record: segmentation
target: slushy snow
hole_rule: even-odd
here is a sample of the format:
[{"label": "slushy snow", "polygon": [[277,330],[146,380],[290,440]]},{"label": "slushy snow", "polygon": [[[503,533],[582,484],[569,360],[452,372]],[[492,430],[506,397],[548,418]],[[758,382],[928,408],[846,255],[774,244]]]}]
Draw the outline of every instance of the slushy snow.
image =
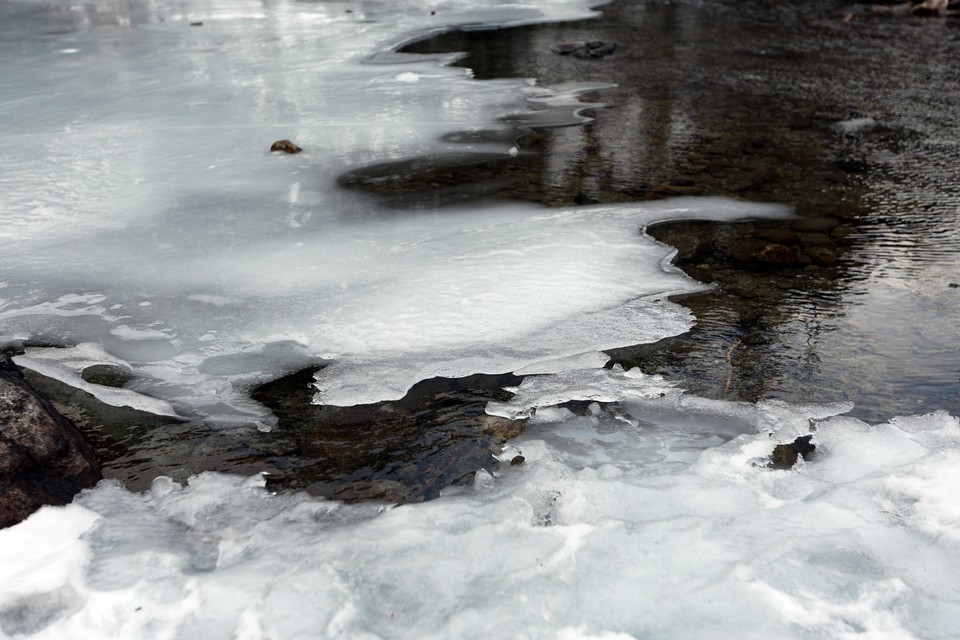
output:
[{"label": "slushy snow", "polygon": [[[960,618],[960,515],[954,499],[960,489],[960,422],[944,413],[898,419],[874,426],[840,415],[845,406],[748,405],[670,394],[660,398],[661,382],[633,372],[629,377],[635,388],[649,381],[649,392],[616,403],[594,403],[583,417],[561,408],[541,407],[527,430],[502,456],[524,455],[524,465],[479,472],[472,487],[451,490],[430,503],[401,506],[349,505],[298,495],[274,495],[265,490],[261,479],[205,473],[183,488],[161,477],[145,495],[132,494],[107,480],[66,507],[46,508],[0,535],[0,628],[8,637],[68,638],[491,638],[953,638]],[[814,458],[789,471],[768,469],[765,464],[772,446],[810,431],[819,447]],[[622,372],[611,374],[605,386],[615,387]]]}]

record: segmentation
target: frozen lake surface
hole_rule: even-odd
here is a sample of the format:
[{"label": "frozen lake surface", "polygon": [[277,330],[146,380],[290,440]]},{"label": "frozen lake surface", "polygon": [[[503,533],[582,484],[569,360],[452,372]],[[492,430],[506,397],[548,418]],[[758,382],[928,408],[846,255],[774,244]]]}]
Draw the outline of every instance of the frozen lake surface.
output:
[{"label": "frozen lake surface", "polygon": [[[945,413],[899,418],[874,426],[842,415],[850,405],[745,404],[696,398],[660,378],[600,366],[598,351],[677,335],[693,325],[691,313],[666,297],[704,288],[668,264],[672,251],[641,232],[652,221],[694,218],[716,220],[788,216],[789,208],[712,198],[558,209],[507,203],[398,210],[335,187],[336,178],[354,167],[433,154],[513,155],[512,129],[502,118],[545,108],[576,122],[577,87],[543,87],[529,79],[476,81],[448,57],[391,54],[400,43],[455,25],[494,26],[590,17],[589,2],[336,2],[149,1],[85,3],[16,0],[0,6],[0,114],[5,123],[0,154],[0,341],[28,347],[17,363],[86,390],[108,403],[221,424],[272,427],[273,416],[246,395],[253,385],[311,365],[332,363],[318,374],[317,401],[346,405],[398,398],[420,379],[511,371],[552,374],[527,378],[509,403],[490,404],[490,414],[531,417],[526,432],[500,455],[505,462],[521,454],[525,464],[477,473],[474,483],[417,506],[355,505],[266,491],[262,479],[205,473],[183,487],[161,477],[142,495],[106,481],[65,508],[46,508],[0,535],[0,635],[45,638],[690,638],[948,638],[960,623],[960,512],[951,500],[960,490],[960,423]],[[771,446],[815,430],[816,455],[790,472],[766,467]],[[86,382],[80,374],[92,365],[109,365],[133,378],[122,390]],[[289,156],[266,152],[278,138],[292,138],[305,152]],[[584,416],[555,406],[568,399],[588,403]]]},{"label": "frozen lake surface", "polygon": [[[479,9],[468,2],[439,6],[432,15],[415,3],[361,5],[281,3],[269,9],[258,3],[76,5],[23,2],[8,7],[4,114],[17,127],[5,134],[6,150],[0,159],[5,191],[0,228],[10,247],[1,257],[0,320],[6,341],[29,345],[17,363],[92,392],[105,401],[165,414],[270,428],[270,413],[245,397],[249,386],[315,363],[335,362],[321,373],[317,401],[341,406],[399,398],[419,379],[511,371],[542,361],[672,336],[690,328],[689,313],[664,299],[665,294],[695,291],[702,287],[664,264],[670,251],[639,234],[643,225],[656,220],[784,215],[784,208],[705,200],[610,209],[553,211],[529,205],[397,212],[334,188],[336,177],[352,166],[435,153],[510,154],[513,142],[445,142],[450,133],[512,130],[497,120],[508,114],[547,108],[576,117],[576,91],[535,86],[533,79],[474,81],[465,69],[443,66],[436,57],[388,55],[390,46],[450,24],[505,24],[588,16],[580,3],[546,2]],[[136,378],[121,391],[98,388],[81,380],[82,369],[98,364],[116,367]],[[306,150],[293,157],[266,153],[273,140],[291,138]]]}]

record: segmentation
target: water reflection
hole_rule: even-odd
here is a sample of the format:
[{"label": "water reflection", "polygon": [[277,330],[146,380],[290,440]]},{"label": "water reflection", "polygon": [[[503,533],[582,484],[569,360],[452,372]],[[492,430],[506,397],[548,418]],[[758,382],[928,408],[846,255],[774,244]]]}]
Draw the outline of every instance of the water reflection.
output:
[{"label": "water reflection", "polygon": [[[713,194],[794,204],[801,219],[791,225],[750,224],[731,226],[676,224],[654,229],[653,234],[679,248],[678,262],[694,277],[719,284],[719,292],[686,301],[699,318],[699,326],[687,336],[658,345],[626,348],[614,354],[622,361],[685,378],[698,393],[747,399],[855,400],[858,414],[873,419],[940,408],[960,412],[956,362],[960,352],[960,293],[948,285],[960,278],[958,138],[951,125],[960,119],[960,80],[928,53],[949,46],[950,21],[892,20],[861,11],[851,21],[818,3],[616,3],[605,8],[602,20],[493,32],[451,33],[411,46],[413,52],[467,51],[461,64],[471,67],[478,78],[533,77],[544,83],[595,81],[618,85],[596,96],[609,107],[593,111],[595,122],[575,129],[534,130],[519,143],[533,155],[468,175],[477,184],[488,184],[484,195],[526,198],[552,204],[629,201],[683,194]],[[582,60],[553,53],[559,43],[594,40],[616,41],[617,53],[602,60]]]}]

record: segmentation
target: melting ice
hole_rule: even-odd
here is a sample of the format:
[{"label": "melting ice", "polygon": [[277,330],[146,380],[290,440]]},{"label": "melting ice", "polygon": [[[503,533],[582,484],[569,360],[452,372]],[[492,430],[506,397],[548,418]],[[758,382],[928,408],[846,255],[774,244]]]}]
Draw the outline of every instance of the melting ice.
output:
[{"label": "melting ice", "polygon": [[[336,177],[356,166],[435,153],[516,153],[513,142],[453,143],[446,134],[474,130],[507,130],[502,116],[532,110],[568,110],[572,122],[579,104],[571,87],[539,87],[531,80],[475,81],[467,70],[443,65],[451,58],[390,54],[390,46],[450,25],[503,24],[588,17],[587,2],[540,1],[529,3],[445,2],[428,11],[420,2],[366,3],[235,2],[78,4],[18,2],[4,4],[2,112],[6,122],[0,161],[5,198],[0,223],[6,246],[0,257],[0,341],[32,345],[16,362],[96,394],[105,402],[229,423],[271,424],[269,412],[245,397],[248,386],[318,362],[333,363],[320,374],[317,401],[345,405],[399,398],[417,381],[433,377],[505,372],[602,349],[656,340],[689,329],[690,315],[664,297],[702,287],[668,266],[669,249],[642,235],[642,227],[657,220],[782,215],[783,208],[713,200],[690,200],[643,206],[556,210],[520,205],[389,211],[335,186]],[[135,378],[120,392],[83,382],[82,369],[97,364],[116,366]],[[298,156],[271,155],[266,149],[278,138],[291,138],[306,150]]]},{"label": "melting ice", "polygon": [[[474,483],[426,504],[349,506],[299,495],[271,495],[260,480],[205,473],[183,488],[161,478],[142,496],[105,482],[64,508],[46,508],[0,535],[0,635],[44,638],[773,638],[953,638],[960,622],[960,515],[951,500],[960,492],[960,423],[944,413],[873,426],[841,415],[847,406],[743,405],[688,397],[671,384],[633,372],[597,369],[599,349],[659,339],[685,330],[693,319],[664,296],[702,287],[669,267],[670,250],[641,234],[655,220],[783,215],[783,209],[718,200],[683,200],[653,205],[550,210],[518,204],[393,212],[335,188],[335,177],[357,166],[433,153],[511,153],[513,142],[449,143],[451,132],[498,129],[500,116],[546,105],[569,108],[569,87],[553,89],[525,80],[478,82],[443,61],[388,53],[396,44],[450,25],[492,25],[586,17],[588,2],[365,2],[14,2],[0,4],[1,111],[0,340],[35,345],[18,362],[96,394],[106,402],[221,421],[269,423],[270,417],[245,397],[244,386],[320,361],[332,363],[317,382],[320,401],[345,404],[396,397],[423,377],[515,370],[553,375],[530,377],[490,413],[530,417],[527,431],[502,456],[524,455],[524,465],[480,472]],[[765,467],[770,447],[815,429],[817,456],[788,473]],[[116,366],[136,376],[123,390],[84,383],[79,374],[94,363]],[[271,141],[292,138],[306,150],[298,156],[269,155]],[[582,417],[556,405],[571,398],[593,402]]]}]

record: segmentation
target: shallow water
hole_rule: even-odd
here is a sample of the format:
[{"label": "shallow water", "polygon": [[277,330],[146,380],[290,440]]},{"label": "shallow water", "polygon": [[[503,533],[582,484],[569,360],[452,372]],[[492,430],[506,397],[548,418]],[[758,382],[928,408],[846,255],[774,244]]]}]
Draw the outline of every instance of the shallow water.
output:
[{"label": "shallow water", "polygon": [[[685,378],[697,391],[716,397],[804,399],[813,395],[856,402],[855,414],[874,420],[897,413],[960,408],[957,359],[960,354],[960,291],[949,286],[960,280],[956,122],[960,84],[932,51],[951,51],[958,45],[955,20],[893,19],[862,6],[833,3],[622,2],[606,8],[601,20],[485,33],[452,33],[413,45],[415,51],[467,51],[463,63],[483,78],[533,75],[551,83],[561,78],[616,83],[594,97],[608,106],[591,112],[596,121],[576,129],[538,131],[519,142],[534,152],[531,160],[499,167],[500,184],[489,184],[489,192],[550,203],[609,202],[683,194],[713,194],[793,204],[802,220],[772,225],[662,225],[653,234],[679,248],[678,263],[695,278],[720,285],[717,293],[686,301],[699,320],[689,336],[663,346],[622,351],[623,361]],[[594,40],[613,41],[620,46],[610,58],[586,61],[554,53],[560,43]],[[756,260],[756,249],[772,242],[785,244],[801,256],[782,264]]]}]

